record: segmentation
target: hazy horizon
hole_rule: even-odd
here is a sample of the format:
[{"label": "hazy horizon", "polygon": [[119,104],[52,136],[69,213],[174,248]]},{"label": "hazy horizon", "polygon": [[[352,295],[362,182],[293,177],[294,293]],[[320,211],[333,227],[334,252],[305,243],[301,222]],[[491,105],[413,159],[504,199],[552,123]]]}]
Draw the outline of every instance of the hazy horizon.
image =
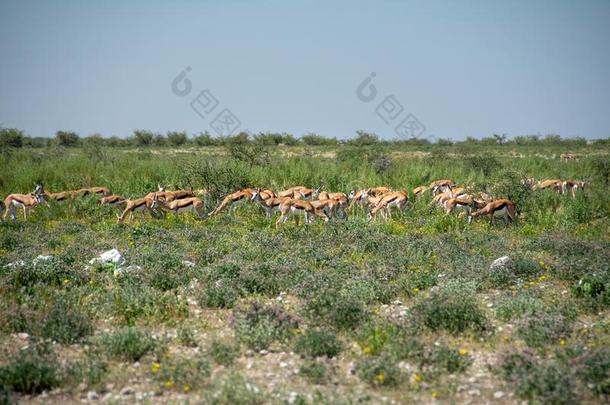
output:
[{"label": "hazy horizon", "polygon": [[[478,138],[504,133],[509,136],[558,134],[563,137],[610,138],[610,81],[608,77],[610,24],[610,2],[593,0],[582,3],[567,1],[504,2],[492,1],[436,1],[326,2],[230,1],[220,3],[187,1],[177,4],[157,1],[105,2],[57,1],[25,1],[0,3],[0,126],[21,128],[30,136],[52,137],[57,130],[75,131],[84,137],[96,133],[127,138],[136,128],[156,132],[185,131],[190,135],[208,130],[212,135],[234,131],[291,133],[297,137],[309,132],[341,139],[354,136],[357,129],[376,133],[383,139],[412,136],[460,140],[470,136]],[[183,71],[188,82],[175,78]]]}]

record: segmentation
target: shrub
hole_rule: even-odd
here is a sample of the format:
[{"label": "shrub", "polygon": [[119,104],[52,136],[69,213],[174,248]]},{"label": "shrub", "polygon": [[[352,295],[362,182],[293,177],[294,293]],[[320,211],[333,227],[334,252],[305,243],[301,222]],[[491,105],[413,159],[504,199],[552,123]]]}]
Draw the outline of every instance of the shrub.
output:
[{"label": "shrub", "polygon": [[0,128],[0,148],[4,150],[6,148],[12,147],[13,148],[19,148],[23,147],[24,135],[23,131],[15,128]]},{"label": "shrub", "polygon": [[341,329],[352,329],[356,327],[368,317],[363,303],[356,297],[345,294],[340,294],[334,290],[326,290],[318,292],[305,306],[314,319],[321,317],[326,320],[334,327]]},{"label": "shrub", "polygon": [[216,363],[223,365],[227,367],[232,365],[238,356],[239,352],[239,348],[235,346],[224,343],[218,340],[213,340],[209,348],[208,353],[213,359]]},{"label": "shrub", "polygon": [[321,384],[325,381],[327,373],[327,368],[323,363],[319,362],[310,362],[302,365],[299,369],[299,374],[304,377],[312,383],[317,384]]},{"label": "shrub", "polygon": [[501,320],[507,322],[515,318],[520,318],[527,315],[533,315],[542,312],[544,309],[544,303],[539,299],[535,297],[527,295],[520,295],[516,296],[508,296],[496,306],[496,316]]},{"label": "shrub", "polygon": [[572,388],[573,386],[569,369],[558,364],[539,364],[529,352],[508,354],[502,361],[500,369],[501,375],[509,382],[516,387],[516,392],[518,396],[526,399],[539,401],[543,403],[568,404],[575,403],[576,397]]},{"label": "shrub", "polygon": [[335,357],[342,349],[342,344],[333,333],[322,330],[314,329],[308,331],[301,335],[300,335],[295,344],[295,352],[305,356],[314,357],[326,356],[330,358]]},{"label": "shrub", "polygon": [[214,308],[232,308],[235,303],[240,296],[239,292],[227,282],[223,280],[224,281],[211,282],[205,286],[199,298],[199,302],[203,307]]},{"label": "shrub", "polygon": [[610,305],[610,280],[609,273],[604,273],[600,274],[587,274],[576,283],[572,288],[572,294],[583,302],[589,309],[596,310],[605,308]]},{"label": "shrub", "polygon": [[289,338],[298,327],[299,322],[295,317],[284,311],[281,307],[273,305],[266,305],[256,301],[252,301],[243,307],[234,309],[234,319],[233,324],[238,341],[255,350],[267,349],[274,341],[284,342]]},{"label": "shrub", "polygon": [[196,338],[192,329],[188,324],[182,324],[177,330],[177,338],[180,343],[185,346],[192,347],[196,347],[198,346]]},{"label": "shrub", "polygon": [[78,134],[74,132],[66,131],[57,131],[56,134],[55,139],[58,145],[65,147],[77,147],[80,142],[80,138]]},{"label": "shrub", "polygon": [[230,404],[241,405],[253,405],[262,404],[267,402],[265,397],[259,388],[245,379],[241,374],[235,373],[231,374],[219,384],[219,386],[207,391],[204,402],[213,405],[226,405]]},{"label": "shrub", "polygon": [[33,346],[21,351],[16,355],[10,358],[10,362],[0,368],[0,388],[9,391],[13,391],[26,394],[36,394],[56,387],[60,385],[61,379],[58,362],[52,354],[45,349],[37,346]]},{"label": "shrub", "polygon": [[468,330],[475,332],[482,332],[488,328],[488,322],[477,302],[474,293],[474,288],[466,285],[460,285],[459,281],[455,281],[433,294],[426,298],[422,299],[414,305],[413,310],[416,320],[422,323],[428,328],[435,331],[440,329],[444,329],[453,334],[458,334]]},{"label": "shrub", "polygon": [[393,357],[386,355],[382,355],[377,357],[366,357],[357,363],[356,368],[358,374],[362,380],[367,382],[372,385],[377,386],[390,386],[397,385],[400,379],[400,371]]},{"label": "shrub", "polygon": [[464,160],[464,164],[465,168],[477,172],[481,172],[485,177],[489,177],[494,172],[502,167],[502,165],[498,159],[492,156],[488,155],[477,155],[468,157]]},{"label": "shrub", "polygon": [[520,337],[523,338],[526,344],[531,347],[541,348],[552,343],[559,343],[560,339],[568,337],[571,331],[570,323],[568,318],[557,311],[538,312],[524,317],[517,323],[517,332]]},{"label": "shrub", "polygon": [[101,343],[105,352],[111,357],[129,361],[136,361],[146,354],[154,349],[156,345],[154,340],[150,334],[133,327],[129,327],[118,331],[112,334],[107,334],[102,336]]},{"label": "shrub", "polygon": [[160,389],[174,390],[188,393],[194,388],[201,386],[203,382],[211,373],[210,365],[205,359],[200,356],[196,356],[193,358],[173,357],[165,356],[164,358],[151,364],[151,372]]}]

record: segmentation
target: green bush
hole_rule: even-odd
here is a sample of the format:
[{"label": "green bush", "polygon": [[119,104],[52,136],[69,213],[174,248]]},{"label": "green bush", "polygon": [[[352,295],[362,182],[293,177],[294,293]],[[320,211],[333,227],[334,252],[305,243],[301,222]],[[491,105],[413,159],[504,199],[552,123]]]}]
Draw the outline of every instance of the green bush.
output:
[{"label": "green bush", "polygon": [[332,358],[339,354],[342,349],[342,344],[333,333],[322,330],[314,329],[312,330],[308,330],[297,339],[295,345],[295,352],[305,356],[314,357],[326,356]]},{"label": "green bush", "polygon": [[401,375],[395,359],[393,357],[386,355],[380,355],[382,356],[370,357],[366,357],[359,361],[356,366],[357,372],[362,380],[374,386],[394,386],[399,383]]},{"label": "green bush", "polygon": [[316,384],[321,384],[326,381],[327,371],[327,367],[323,363],[319,362],[312,361],[304,364],[299,368],[299,374],[304,377],[310,382]]},{"label": "green bush", "polygon": [[227,344],[222,342],[218,340],[213,340],[208,350],[208,353],[213,359],[216,363],[223,365],[227,367],[232,365],[239,354],[239,347],[232,345]]},{"label": "green bush", "polygon": [[154,349],[156,345],[155,341],[150,334],[146,332],[130,326],[129,328],[123,329],[111,334],[106,334],[102,336],[100,344],[107,355],[113,358],[129,361],[137,361],[146,354]]},{"label": "green bush", "polygon": [[525,316],[517,322],[517,333],[525,342],[529,347],[542,348],[550,344],[558,344],[562,338],[567,338],[571,332],[571,322],[567,317],[556,310],[539,312]]},{"label": "green bush", "polygon": [[516,392],[519,397],[530,400],[535,400],[543,403],[566,404],[572,404],[576,402],[576,396],[573,390],[574,385],[568,368],[559,364],[541,364],[528,352],[522,353],[515,353],[507,355],[502,361],[500,368],[501,375],[510,383],[516,387]]},{"label": "green bush", "polygon": [[430,296],[419,300],[413,307],[413,312],[416,320],[428,328],[434,331],[443,329],[453,334],[463,333],[468,330],[478,333],[488,329],[488,322],[475,297],[474,292],[474,288],[463,285],[458,281],[454,281]]},{"label": "green bush", "polygon": [[257,301],[251,301],[242,307],[234,309],[234,319],[233,324],[237,340],[252,349],[257,350],[267,349],[274,342],[284,342],[294,334],[294,331],[298,329],[299,323],[298,319],[285,311],[281,307],[274,305],[267,305]]},{"label": "green bush", "polygon": [[16,355],[10,358],[9,363],[0,367],[0,388],[9,391],[27,394],[36,394],[46,390],[52,389],[60,385],[62,381],[60,367],[58,362],[55,357],[48,350],[33,346],[21,351]]}]

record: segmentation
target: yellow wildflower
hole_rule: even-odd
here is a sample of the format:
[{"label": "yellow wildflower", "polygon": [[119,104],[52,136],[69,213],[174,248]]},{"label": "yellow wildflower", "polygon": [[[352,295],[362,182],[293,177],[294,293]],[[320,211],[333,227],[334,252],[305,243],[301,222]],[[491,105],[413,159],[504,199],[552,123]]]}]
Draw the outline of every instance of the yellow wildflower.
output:
[{"label": "yellow wildflower", "polygon": [[363,352],[367,354],[373,353],[371,352],[373,351],[371,347],[366,346],[363,348]]},{"label": "yellow wildflower", "polygon": [[417,382],[421,382],[422,380],[422,376],[420,374],[416,373],[415,372],[414,377],[415,381]]},{"label": "yellow wildflower", "polygon": [[462,348],[460,349],[459,350],[459,355],[464,356],[468,355],[468,351],[466,349]]},{"label": "yellow wildflower", "polygon": [[174,383],[172,379],[169,379],[165,381],[164,385],[166,388],[170,388],[173,387]]},{"label": "yellow wildflower", "polygon": [[189,392],[190,390],[190,386],[187,384],[186,383],[183,387],[183,391],[185,392]]},{"label": "yellow wildflower", "polygon": [[157,373],[161,366],[160,363],[156,362],[153,362],[151,366],[151,372],[153,373]]},{"label": "yellow wildflower", "polygon": [[566,344],[566,340],[564,339],[560,339],[559,343],[560,343],[561,346],[565,346]]},{"label": "yellow wildflower", "polygon": [[376,379],[379,383],[383,383],[385,381],[385,377],[384,373],[381,373],[379,374],[375,377]]},{"label": "yellow wildflower", "polygon": [[432,391],[431,395],[432,395],[433,398],[437,398],[438,396],[438,392],[436,391]]},{"label": "yellow wildflower", "polygon": [[71,282],[67,279],[64,279],[63,282],[64,285],[67,285]]}]

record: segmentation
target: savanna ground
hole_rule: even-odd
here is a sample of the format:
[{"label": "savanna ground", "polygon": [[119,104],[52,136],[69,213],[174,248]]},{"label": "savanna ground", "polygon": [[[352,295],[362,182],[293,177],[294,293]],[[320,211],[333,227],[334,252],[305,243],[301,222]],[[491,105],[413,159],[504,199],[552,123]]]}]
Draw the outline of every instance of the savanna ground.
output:
[{"label": "savanna ground", "polygon": [[[558,157],[566,147],[427,145],[424,149],[388,145],[319,147],[195,147],[176,149],[86,148],[5,149],[0,155],[0,193],[29,192],[39,179],[50,192],[89,186],[104,186],[127,197],[142,196],[162,183],[172,187],[210,188],[206,212],[223,193],[247,186],[282,188],[300,184],[338,191],[380,185],[409,189],[444,177],[515,201],[520,216],[517,225],[490,227],[486,219],[467,225],[466,219],[446,215],[430,204],[430,195],[415,199],[405,214],[369,224],[363,211],[352,213],[347,221],[296,227],[292,221],[277,230],[258,206],[243,206],[232,219],[227,213],[201,222],[188,214],[162,220],[149,217],[118,225],[114,209],[99,206],[93,198],[36,208],[28,222],[0,222],[0,401],[71,403],[81,401],[231,403],[469,403],[544,403],[607,402],[610,391],[610,199],[607,194],[610,167],[608,143],[570,148],[579,157],[577,162],[561,162]],[[592,180],[594,186],[574,198],[549,191],[530,191],[519,182],[524,177]],[[127,259],[125,265],[88,264],[89,260],[114,247]],[[509,267],[490,269],[490,262],[507,254],[513,261]],[[40,254],[51,258],[34,260]]]}]

